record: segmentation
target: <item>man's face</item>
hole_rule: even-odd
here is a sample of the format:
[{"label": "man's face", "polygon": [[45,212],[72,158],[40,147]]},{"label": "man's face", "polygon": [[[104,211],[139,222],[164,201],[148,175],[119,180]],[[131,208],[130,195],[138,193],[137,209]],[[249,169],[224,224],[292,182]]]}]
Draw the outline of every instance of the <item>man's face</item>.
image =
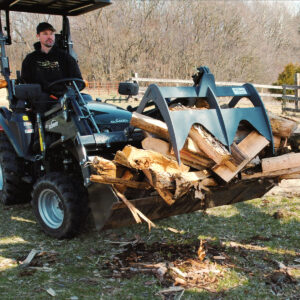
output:
[{"label": "man's face", "polygon": [[36,36],[38,37],[41,44],[42,45],[48,48],[50,48],[54,45],[55,41],[55,33],[53,31],[49,30],[46,30],[41,32]]}]

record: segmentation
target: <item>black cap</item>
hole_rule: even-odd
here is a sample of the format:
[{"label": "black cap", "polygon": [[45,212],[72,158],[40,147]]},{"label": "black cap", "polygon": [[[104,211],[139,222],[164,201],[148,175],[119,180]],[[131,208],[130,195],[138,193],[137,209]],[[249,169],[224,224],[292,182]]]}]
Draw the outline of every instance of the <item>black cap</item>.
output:
[{"label": "black cap", "polygon": [[42,32],[46,30],[52,30],[50,31],[54,32],[56,31],[52,25],[46,22],[41,22],[43,23],[39,23],[36,29],[38,35],[41,31]]}]

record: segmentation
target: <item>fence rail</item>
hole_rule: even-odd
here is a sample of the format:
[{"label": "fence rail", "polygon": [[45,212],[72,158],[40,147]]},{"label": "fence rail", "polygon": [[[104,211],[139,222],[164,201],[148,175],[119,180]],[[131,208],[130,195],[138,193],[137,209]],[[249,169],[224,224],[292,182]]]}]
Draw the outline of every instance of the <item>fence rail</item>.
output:
[{"label": "fence rail", "polygon": [[[261,97],[272,98],[282,98],[282,112],[287,111],[300,112],[298,105],[299,100],[300,102],[300,91],[299,93],[300,85],[300,73],[295,74],[295,85],[277,85],[261,84],[253,83],[253,85],[258,91]],[[160,83],[170,83],[178,85],[179,84],[193,84],[193,80],[171,79],[147,78],[140,78],[136,72],[135,76],[130,79],[139,83],[141,82],[146,83],[144,82],[151,83],[155,82]],[[237,82],[216,82],[217,85],[229,86],[234,85],[242,85],[245,83]],[[295,108],[291,108],[287,107],[288,102],[292,102],[295,104]],[[282,91],[281,93],[275,93],[271,90]],[[294,95],[291,94],[294,93]]]},{"label": "fence rail", "polygon": [[[143,82],[147,82],[151,83],[155,82],[160,83],[164,83],[185,84],[193,84],[193,80],[172,79],[149,78],[140,78],[136,73],[135,76],[130,79],[139,82],[137,83]],[[266,97],[273,97],[271,98],[278,97],[282,97],[284,93],[277,93],[267,92],[264,90],[270,90],[270,89],[283,91],[283,86],[258,84],[254,83],[254,87],[257,88],[261,96]],[[237,82],[216,82],[217,85],[222,85],[226,86],[235,85],[242,85],[245,83]],[[287,86],[287,90],[288,89],[292,90],[293,88],[292,87],[294,86]]]},{"label": "fence rail", "polygon": [[[296,74],[295,75],[295,86],[289,85],[283,85],[282,107],[282,111],[285,112],[287,111],[292,112],[300,112],[299,106],[300,96],[300,91],[299,93],[300,87],[300,74],[298,73]],[[294,94],[293,96],[289,95],[287,95],[287,89],[291,89],[294,90]],[[288,104],[292,102],[293,104],[294,102],[294,108],[289,106]]]},{"label": "fence rail", "polygon": [[[295,85],[280,85],[261,84],[253,83],[253,85],[258,91],[261,97],[272,98],[282,98],[282,111],[300,111],[298,104],[300,100],[300,74],[295,74]],[[90,94],[94,97],[100,97],[104,98],[108,96],[110,97],[109,101],[116,102],[122,102],[127,100],[125,98],[118,94],[118,86],[119,82],[115,81],[113,82],[103,83],[94,81],[90,81],[85,91],[85,92]],[[194,81],[186,79],[174,79],[152,78],[148,78],[138,77],[137,73],[134,74],[136,75],[130,79],[137,82],[138,82],[140,86],[140,95],[142,95],[146,88],[147,84],[154,83],[158,83],[178,85],[192,85]],[[226,82],[220,81],[215,83],[218,85],[228,86],[235,85],[240,86],[245,83],[239,82]],[[292,102],[295,104],[295,108],[288,107],[288,104]]]}]

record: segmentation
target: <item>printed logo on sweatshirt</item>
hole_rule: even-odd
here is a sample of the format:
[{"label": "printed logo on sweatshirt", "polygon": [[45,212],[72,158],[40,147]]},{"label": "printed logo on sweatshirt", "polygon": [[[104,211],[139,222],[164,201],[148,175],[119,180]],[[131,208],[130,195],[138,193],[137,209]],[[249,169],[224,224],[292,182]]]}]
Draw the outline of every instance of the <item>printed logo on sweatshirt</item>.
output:
[{"label": "printed logo on sweatshirt", "polygon": [[47,61],[37,61],[37,63],[40,68],[47,69],[56,70],[54,69],[58,70],[60,66],[59,67],[59,62],[57,61],[51,61],[45,60]]}]

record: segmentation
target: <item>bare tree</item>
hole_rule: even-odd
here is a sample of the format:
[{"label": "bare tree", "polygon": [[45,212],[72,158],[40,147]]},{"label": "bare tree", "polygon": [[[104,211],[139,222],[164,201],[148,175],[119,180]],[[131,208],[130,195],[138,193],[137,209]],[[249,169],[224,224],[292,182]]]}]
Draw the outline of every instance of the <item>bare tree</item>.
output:
[{"label": "bare tree", "polygon": [[[278,74],[288,62],[299,62],[300,52],[299,26],[300,14],[294,16],[282,3],[274,2],[273,4],[254,1],[250,2],[240,1],[202,1],[192,0],[176,1],[154,0],[148,1],[129,0],[125,1],[117,1],[109,7],[75,18],[71,18],[72,34],[80,65],[84,77],[90,80],[125,80],[135,72],[146,77],[189,78],[197,66],[204,65],[209,66],[218,80],[251,81],[270,83],[276,80]],[[53,22],[56,27],[60,27],[60,21],[58,17],[51,17],[29,14],[14,14],[13,33],[13,39],[16,44],[10,50],[12,66],[14,70],[19,68],[26,53],[30,52],[35,38],[35,27],[40,20],[47,20]]]}]

